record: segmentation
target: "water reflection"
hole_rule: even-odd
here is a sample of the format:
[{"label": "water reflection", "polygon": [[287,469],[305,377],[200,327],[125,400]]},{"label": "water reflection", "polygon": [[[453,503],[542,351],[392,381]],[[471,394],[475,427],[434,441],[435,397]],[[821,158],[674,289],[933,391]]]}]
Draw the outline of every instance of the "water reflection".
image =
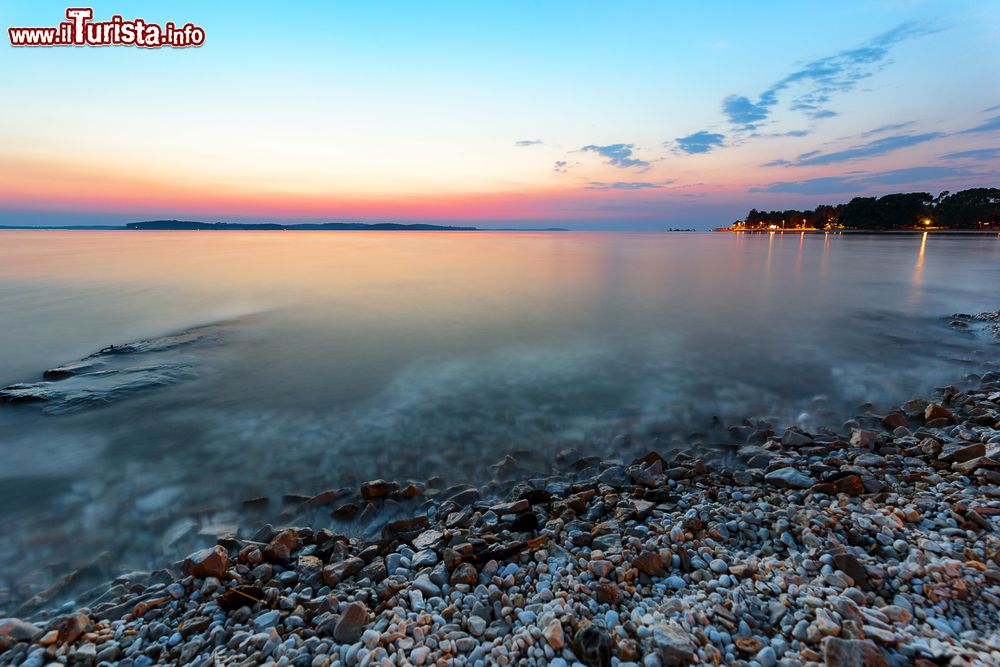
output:
[{"label": "water reflection", "polygon": [[46,368],[83,357],[104,346],[222,321],[224,343],[192,355],[197,378],[108,408],[58,416],[0,405],[1,495],[7,530],[0,544],[0,583],[50,584],[55,558],[81,563],[110,549],[113,569],[149,566],[153,554],[179,554],[211,539],[218,526],[247,522],[240,499],[314,492],[374,476],[482,483],[493,474],[489,466],[513,449],[531,450],[540,462],[567,446],[609,455],[616,434],[629,432],[636,447],[709,448],[726,436],[711,425],[752,416],[836,422],[865,400],[885,405],[958,375],[953,359],[968,357],[980,342],[948,329],[942,315],[993,309],[1000,270],[994,238],[934,238],[934,253],[925,253],[925,235],[914,267],[913,237],[787,234],[681,234],[262,232],[204,233],[0,232],[0,384],[35,378]]},{"label": "water reflection", "polygon": [[922,292],[921,292],[923,277],[924,264],[928,232],[924,231],[922,234],[916,263],[911,283],[911,295],[910,297],[911,303],[919,302]]},{"label": "water reflection", "polygon": [[801,232],[799,236],[799,244],[796,258],[795,271],[795,277],[797,282],[801,278],[802,270],[803,253],[805,240],[805,233]]}]

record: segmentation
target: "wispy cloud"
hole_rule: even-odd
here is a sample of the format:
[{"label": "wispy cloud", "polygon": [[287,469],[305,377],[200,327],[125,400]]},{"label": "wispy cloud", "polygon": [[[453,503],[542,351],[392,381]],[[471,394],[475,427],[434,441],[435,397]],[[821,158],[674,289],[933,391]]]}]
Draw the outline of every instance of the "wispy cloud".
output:
[{"label": "wispy cloud", "polygon": [[650,167],[649,162],[633,157],[634,144],[620,144],[622,143],[602,146],[596,145],[588,145],[579,149],[584,152],[594,152],[607,159],[607,164],[617,167],[624,168],[638,167],[644,170]]},{"label": "wispy cloud", "polygon": [[959,134],[963,134],[985,132],[1000,130],[1000,115],[991,118],[979,125],[962,131]]},{"label": "wispy cloud", "polygon": [[879,35],[860,47],[844,50],[832,55],[811,61],[787,75],[765,90],[754,100],[746,96],[734,94],[725,98],[722,103],[722,111],[731,124],[742,130],[752,130],[768,119],[772,110],[779,102],[782,95],[792,89],[801,91],[790,101],[789,109],[802,111],[814,119],[828,118],[836,113],[824,107],[835,95],[853,90],[859,82],[870,77],[886,65],[892,48],[903,41],[920,37],[934,32],[931,28],[909,21]]},{"label": "wispy cloud", "polygon": [[591,182],[587,185],[587,189],[602,190],[630,190],[653,189],[659,189],[674,182],[671,180],[666,180],[658,183],[646,182]]},{"label": "wispy cloud", "polygon": [[937,132],[932,133],[895,135],[881,138],[843,150],[825,153],[815,151],[800,155],[795,164],[799,166],[813,166],[845,162],[857,159],[881,155],[905,148],[941,138],[944,134]]},{"label": "wispy cloud", "polygon": [[766,163],[760,166],[767,167],[790,166],[795,164],[785,159],[777,159]]},{"label": "wispy cloud", "polygon": [[748,138],[757,139],[792,138],[797,138],[809,136],[812,132],[812,130],[804,129],[798,130],[791,130],[783,132],[755,132],[747,135]]},{"label": "wispy cloud", "polygon": [[950,153],[939,156],[945,160],[980,160],[985,161],[1000,158],[1000,146],[993,148],[989,148],[975,149]]},{"label": "wispy cloud", "polygon": [[565,173],[568,169],[568,162],[564,160],[559,160],[554,163],[554,171],[556,172]]},{"label": "wispy cloud", "polygon": [[514,142],[514,145],[518,147],[525,147],[539,145],[543,143],[541,140],[520,140]]},{"label": "wispy cloud", "polygon": [[884,133],[903,129],[911,126],[915,124],[915,121],[908,121],[901,123],[884,125],[865,132],[861,133],[860,137],[865,138]]},{"label": "wispy cloud", "polygon": [[879,172],[850,174],[842,176],[823,177],[796,181],[788,181],[776,182],[766,186],[750,187],[749,192],[756,192],[798,194],[832,194],[858,192],[874,186],[893,186],[970,176],[972,172],[959,168],[932,166],[923,166]]},{"label": "wispy cloud", "polygon": [[722,134],[713,133],[706,131],[700,131],[684,137],[676,138],[675,142],[678,148],[682,151],[689,154],[697,154],[709,152],[715,148],[722,146],[725,138]]}]

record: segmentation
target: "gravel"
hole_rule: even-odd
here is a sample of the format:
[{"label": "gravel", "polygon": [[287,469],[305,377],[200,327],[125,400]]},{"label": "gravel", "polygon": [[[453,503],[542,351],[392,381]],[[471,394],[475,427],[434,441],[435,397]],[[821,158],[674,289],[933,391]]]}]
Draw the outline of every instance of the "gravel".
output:
[{"label": "gravel", "polygon": [[[353,491],[337,504],[354,503],[372,524],[361,524],[357,531],[339,532],[326,525],[262,527],[253,534],[220,539],[217,546],[150,573],[121,576],[93,592],[88,603],[68,612],[0,620],[0,665],[294,664],[301,667],[422,664],[486,665],[642,665],[739,664],[755,667],[802,665],[1000,664],[1000,373],[987,372],[971,388],[943,387],[932,400],[912,400],[887,415],[861,414],[840,428],[776,432],[766,422],[746,422],[730,429],[737,441],[732,457],[709,461],[681,451],[667,457],[655,450],[628,462],[558,455],[553,474],[513,481],[503,499],[480,490],[374,480]],[[381,525],[380,535],[369,535],[363,525]]]}]

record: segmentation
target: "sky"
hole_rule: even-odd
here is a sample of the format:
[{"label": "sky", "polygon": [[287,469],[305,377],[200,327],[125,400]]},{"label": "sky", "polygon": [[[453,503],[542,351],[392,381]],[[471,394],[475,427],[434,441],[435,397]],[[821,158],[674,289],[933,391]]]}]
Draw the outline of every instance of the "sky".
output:
[{"label": "sky", "polygon": [[720,226],[742,217],[749,208],[781,209],[847,201],[853,196],[905,191],[938,192],[1000,183],[1000,2],[892,0],[820,2],[445,2],[101,2],[93,5],[96,20],[122,17],[203,26],[207,38],[200,48],[69,47],[14,48],[6,36],[7,27],[53,26],[65,19],[66,5],[43,0],[0,2],[0,66],[4,79],[0,121],[0,225],[114,224],[160,218],[218,221],[371,221],[464,223],[484,227],[562,226],[575,229],[632,230]]}]

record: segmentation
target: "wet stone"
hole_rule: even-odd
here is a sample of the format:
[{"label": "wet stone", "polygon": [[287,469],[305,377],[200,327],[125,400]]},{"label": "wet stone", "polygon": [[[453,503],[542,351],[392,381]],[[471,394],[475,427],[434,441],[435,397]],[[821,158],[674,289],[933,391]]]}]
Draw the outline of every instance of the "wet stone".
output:
[{"label": "wet stone", "polygon": [[[427,495],[412,503],[394,488],[366,499],[363,521],[340,527],[277,529],[266,524],[251,539],[230,537],[168,569],[120,576],[86,594],[77,613],[71,604],[17,617],[38,621],[25,630],[16,619],[0,621],[0,664],[132,664],[269,664],[316,667],[386,664],[611,665],[732,664],[762,667],[813,665],[995,664],[1000,647],[992,640],[1000,630],[1000,568],[996,560],[995,525],[1000,515],[999,431],[1000,373],[990,370],[990,386],[975,387],[975,377],[940,394],[956,422],[939,415],[924,424],[925,401],[879,418],[872,409],[834,429],[779,429],[753,419],[721,432],[730,444],[701,446],[717,436],[693,433],[682,449],[665,443],[627,465],[572,453],[555,469],[519,451],[491,470],[499,476],[480,489],[427,479]],[[171,493],[138,495],[146,509],[169,507],[177,498]],[[307,498],[291,493],[285,523]],[[320,494],[316,509],[336,503],[341,492]],[[225,520],[205,518],[212,531]],[[200,528],[181,526],[192,538]]]},{"label": "wet stone", "polygon": [[691,637],[679,624],[672,622],[653,628],[653,641],[658,655],[663,665],[667,666],[686,665],[694,660],[695,652],[695,647]]},{"label": "wet stone", "polygon": [[229,562],[228,552],[222,547],[217,545],[196,552],[188,556],[184,561],[182,567],[184,573],[199,578],[206,578],[210,577],[221,578],[227,569]]},{"label": "wet stone", "polygon": [[869,640],[843,639],[828,637],[822,642],[822,653],[824,664],[828,667],[889,667],[889,663],[881,649],[873,642]]},{"label": "wet stone", "polygon": [[363,499],[368,500],[386,498],[392,489],[390,483],[382,479],[378,479],[363,483],[360,487],[360,493]]},{"label": "wet stone", "polygon": [[611,663],[612,638],[604,627],[591,623],[583,624],[574,637],[574,650],[581,660],[589,667],[608,667]]},{"label": "wet stone", "polygon": [[770,472],[765,475],[765,480],[771,483],[784,488],[799,489],[809,488],[813,484],[814,480],[809,476],[791,467],[786,467]]},{"label": "wet stone", "polygon": [[333,635],[338,642],[348,644],[357,641],[361,636],[368,621],[368,609],[362,602],[354,602],[348,606],[335,627]]}]

